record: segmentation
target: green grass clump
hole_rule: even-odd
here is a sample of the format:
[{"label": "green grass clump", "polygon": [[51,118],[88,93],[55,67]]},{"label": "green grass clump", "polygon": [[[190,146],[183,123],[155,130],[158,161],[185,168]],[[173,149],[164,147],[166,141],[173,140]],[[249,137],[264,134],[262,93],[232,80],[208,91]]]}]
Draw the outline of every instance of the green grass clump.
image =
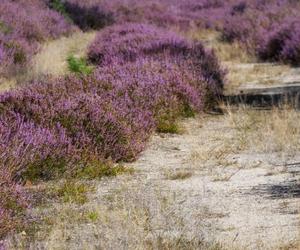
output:
[{"label": "green grass clump", "polygon": [[5,23],[0,20],[0,33],[4,33],[2,34],[6,35],[10,34],[13,30],[10,26],[6,25]]},{"label": "green grass clump", "polygon": [[191,106],[187,104],[185,104],[182,111],[182,116],[185,118],[191,118],[195,117],[196,113],[195,112]]},{"label": "green grass clump", "polygon": [[164,115],[159,118],[157,122],[157,132],[161,133],[178,134],[182,131],[181,130],[178,124],[174,118],[169,116],[170,115]]},{"label": "green grass clump", "polygon": [[94,211],[90,211],[92,212],[88,212],[87,216],[88,220],[93,221],[91,222],[95,222],[99,219],[99,215],[98,212]]},{"label": "green grass clump", "polygon": [[62,186],[57,189],[55,193],[58,197],[62,198],[63,201],[69,203],[83,204],[87,202],[87,193],[93,190],[92,189],[92,188],[83,183],[78,183],[73,180],[68,180],[64,182]]},{"label": "green grass clump", "polygon": [[114,165],[111,163],[103,163],[95,161],[91,163],[83,168],[77,171],[75,175],[76,178],[81,178],[90,180],[95,179],[100,179],[104,177],[110,177],[125,173],[132,173],[133,169],[132,168],[128,168],[124,166],[120,165]]},{"label": "green grass clump", "polygon": [[72,72],[78,74],[88,75],[92,73],[93,69],[92,66],[89,66],[85,58],[77,58],[73,55],[70,55],[67,59],[68,65],[68,69]]}]

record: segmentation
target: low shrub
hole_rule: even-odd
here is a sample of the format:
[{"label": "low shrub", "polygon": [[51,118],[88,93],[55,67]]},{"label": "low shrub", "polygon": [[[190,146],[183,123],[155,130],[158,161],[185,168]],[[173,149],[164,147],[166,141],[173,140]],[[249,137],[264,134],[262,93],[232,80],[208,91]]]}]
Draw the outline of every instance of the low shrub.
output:
[{"label": "low shrub", "polygon": [[216,57],[212,51],[205,50],[201,43],[192,43],[172,32],[168,32],[164,30],[151,25],[141,24],[131,24],[127,24],[110,27],[99,33],[95,40],[90,47],[88,53],[88,57],[91,62],[103,66],[113,64],[125,64],[129,62],[134,62],[143,58],[149,58],[152,60],[158,60],[171,61],[174,65],[178,65],[179,67],[188,69],[188,71],[195,76],[202,92],[204,88],[202,84],[206,83],[207,87],[215,93],[221,93],[223,89],[223,85],[225,72],[221,68]]},{"label": "low shrub", "polygon": [[40,43],[48,39],[53,39],[63,35],[69,34],[76,29],[58,13],[55,11],[49,9],[43,1],[37,0],[18,0],[14,1],[10,0],[2,0],[0,3],[0,56],[6,63],[0,66],[0,73],[7,74],[11,71],[15,72],[29,62],[33,54],[34,54],[38,51]]},{"label": "low shrub", "polygon": [[71,180],[66,180],[60,187],[55,190],[54,191],[57,197],[62,198],[63,202],[80,204],[81,205],[87,202],[87,194],[92,188],[83,183],[79,183]]},{"label": "low shrub", "polygon": [[278,27],[266,38],[264,43],[262,43],[258,49],[258,54],[260,58],[264,60],[281,61],[289,63],[296,66],[300,64],[300,22],[298,18],[290,18],[285,21]]},{"label": "low shrub", "polygon": [[65,1],[59,0],[46,0],[49,7],[57,11],[66,17],[66,18],[71,20],[75,24],[83,30],[95,29],[99,29],[111,24],[114,22],[113,14],[106,6],[102,1],[94,1],[90,0],[86,1],[76,0],[69,0]]},{"label": "low shrub", "polygon": [[231,10],[224,15],[223,22],[222,33],[223,39],[229,42],[238,41],[251,53],[257,55],[259,59],[266,61],[277,61],[287,63],[294,65],[299,65],[300,61],[299,56],[300,27],[299,22],[299,15],[300,5],[298,1],[281,0],[259,1],[245,0],[236,5],[232,5]]}]

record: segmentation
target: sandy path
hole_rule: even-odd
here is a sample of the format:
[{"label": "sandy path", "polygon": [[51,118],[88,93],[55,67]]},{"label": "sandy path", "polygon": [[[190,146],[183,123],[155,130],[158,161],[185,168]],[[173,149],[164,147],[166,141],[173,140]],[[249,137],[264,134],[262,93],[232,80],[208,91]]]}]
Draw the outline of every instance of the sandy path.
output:
[{"label": "sandy path", "polygon": [[[203,119],[185,121],[186,133],[179,135],[162,138],[158,136],[154,137],[150,147],[134,165],[136,168],[140,169],[148,174],[148,179],[160,179],[163,172],[167,170],[172,171],[176,169],[186,169],[194,174],[189,178],[184,180],[160,180],[161,185],[166,185],[169,190],[178,194],[182,198],[181,208],[182,216],[193,214],[189,220],[202,220],[208,223],[208,227],[204,227],[204,231],[216,241],[231,249],[235,247],[246,249],[274,249],[287,245],[300,247],[299,243],[300,237],[299,208],[300,208],[299,165],[286,168],[279,166],[274,167],[274,162],[280,163],[281,159],[274,155],[267,155],[243,154],[226,152],[228,144],[223,144],[222,139],[228,143],[234,135],[232,130],[224,120],[222,116],[218,117],[210,117]],[[202,154],[209,154],[209,150],[212,154],[208,157]],[[216,154],[222,155],[216,158]]]}]

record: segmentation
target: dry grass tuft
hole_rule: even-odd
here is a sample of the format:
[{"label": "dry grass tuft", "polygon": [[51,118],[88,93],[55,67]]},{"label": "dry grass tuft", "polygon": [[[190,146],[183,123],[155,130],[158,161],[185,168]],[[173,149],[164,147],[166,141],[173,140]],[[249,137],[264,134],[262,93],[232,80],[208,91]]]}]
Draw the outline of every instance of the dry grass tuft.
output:
[{"label": "dry grass tuft", "polygon": [[286,65],[276,65],[268,63],[252,64],[238,64],[233,62],[229,62],[225,64],[228,69],[227,81],[227,91],[232,91],[232,92],[242,85],[250,84],[259,85],[269,85],[276,84],[280,83],[280,79],[284,79],[291,72],[291,68]]},{"label": "dry grass tuft", "polygon": [[96,32],[78,32],[67,37],[63,37],[56,40],[50,41],[42,45],[40,52],[34,57],[31,64],[27,68],[13,76],[9,78],[0,79],[0,92],[10,89],[14,87],[18,84],[22,84],[24,82],[40,78],[46,75],[57,76],[65,75],[69,72],[68,67],[67,58],[71,55],[80,58],[85,57],[87,48],[90,43],[94,39]]},{"label": "dry grass tuft", "polygon": [[295,155],[300,149],[300,127],[299,122],[300,116],[300,112],[294,109],[288,107],[278,108],[274,108],[271,110],[256,110],[246,107],[240,107],[235,110],[231,107],[227,107],[226,112],[227,112],[226,117],[229,123],[235,132],[235,137],[238,144],[237,147],[241,150],[249,150],[254,152],[275,153],[287,155]]},{"label": "dry grass tuft", "polygon": [[208,47],[214,50],[218,58],[223,62],[246,63],[252,63],[256,61],[254,57],[250,55],[237,43],[230,44],[225,42],[221,41],[219,32],[212,30],[203,30],[195,29],[197,30],[191,29],[193,30],[188,31],[186,35],[188,37],[192,39],[201,41]]},{"label": "dry grass tuft", "polygon": [[165,174],[166,179],[173,180],[184,180],[189,178],[192,177],[193,173],[191,171],[182,169],[178,169],[174,170],[166,171]]},{"label": "dry grass tuft", "polygon": [[[109,190],[109,192],[98,193],[87,202],[79,206],[75,203],[65,203],[53,204],[50,208],[39,211],[39,215],[43,214],[44,222],[39,231],[35,234],[33,239],[28,239],[20,237],[11,242],[10,249],[22,249],[20,246],[26,246],[24,249],[34,249],[38,246],[42,248],[55,249],[139,249],[153,250],[155,249],[168,250],[177,250],[181,249],[192,250],[219,250],[223,248],[217,243],[209,243],[204,240],[201,231],[201,221],[191,223],[187,223],[178,210],[178,197],[173,192],[165,192],[159,189],[138,183],[134,184],[131,182],[118,184],[118,188]],[[190,234],[191,230],[195,230],[196,234]],[[190,229],[186,224],[192,224]],[[103,183],[100,188],[103,189]]]}]

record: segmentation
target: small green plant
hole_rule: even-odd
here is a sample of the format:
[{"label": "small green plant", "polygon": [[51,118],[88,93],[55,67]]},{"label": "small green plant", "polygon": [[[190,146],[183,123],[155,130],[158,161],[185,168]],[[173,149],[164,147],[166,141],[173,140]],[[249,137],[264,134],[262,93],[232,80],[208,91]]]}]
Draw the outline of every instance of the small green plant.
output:
[{"label": "small green plant", "polygon": [[116,176],[120,174],[127,173],[132,173],[134,169],[130,168],[127,168],[121,165],[114,165],[111,163],[103,163],[96,161],[95,161],[81,169],[76,172],[75,177],[80,179],[81,178],[90,180],[95,179],[100,179],[103,177],[107,177]]},{"label": "small green plant", "polygon": [[168,119],[161,118],[158,122],[157,125],[157,132],[161,133],[178,134],[181,132],[181,131],[176,121],[172,121]]},{"label": "small green plant", "polygon": [[89,66],[85,58],[77,58],[73,55],[71,55],[67,58],[68,66],[69,70],[74,73],[80,74],[87,75],[91,74],[93,70],[92,66]]},{"label": "small green plant", "polygon": [[20,47],[17,47],[15,53],[14,51],[13,59],[15,64],[21,64],[25,63],[27,59],[25,51]]},{"label": "small green plant", "polygon": [[185,104],[182,111],[182,115],[184,118],[188,118],[195,117],[195,112],[190,105],[186,104]]},{"label": "small green plant", "polygon": [[87,216],[87,217],[90,221],[95,222],[99,219],[99,215],[98,212],[94,211],[92,211],[88,213]]},{"label": "small green plant", "polygon": [[83,204],[87,202],[87,193],[92,190],[92,188],[83,183],[78,183],[73,180],[68,180],[63,183],[63,185],[56,190],[56,193],[58,197],[62,198],[63,201],[68,203],[72,203]]},{"label": "small green plant", "polygon": [[9,26],[5,24],[5,23],[0,20],[0,33],[3,33],[5,35],[9,34],[14,30]]}]

